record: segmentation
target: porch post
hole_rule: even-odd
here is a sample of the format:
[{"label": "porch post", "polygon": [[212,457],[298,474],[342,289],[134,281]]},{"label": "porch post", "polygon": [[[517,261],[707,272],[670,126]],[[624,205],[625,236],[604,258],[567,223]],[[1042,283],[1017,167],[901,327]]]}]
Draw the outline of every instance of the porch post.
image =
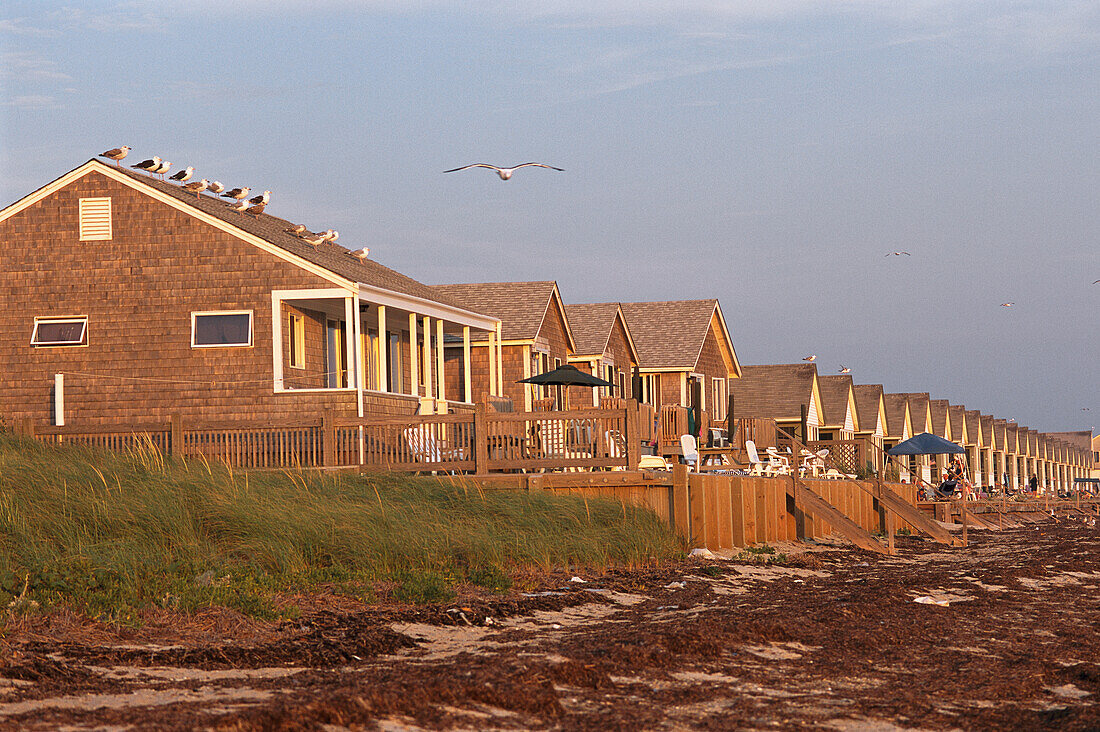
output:
[{"label": "porch post", "polygon": [[417,319],[416,314],[409,312],[409,343],[410,365],[410,394],[413,396],[419,396],[419,371],[418,367],[419,353],[417,338]]},{"label": "porch post", "polygon": [[272,292],[272,327],[274,391],[284,390],[282,334],[281,301],[276,294]]},{"label": "porch post", "polygon": [[496,330],[490,330],[488,336],[488,346],[487,350],[489,373],[489,392],[490,396],[496,396],[496,385],[497,381],[496,376]]},{"label": "porch post", "polygon": [[472,393],[471,358],[470,331],[470,326],[463,326],[463,345],[464,401],[468,403],[473,402]]},{"label": "porch post", "polygon": [[362,327],[358,296],[354,298],[353,317],[350,325],[352,332],[349,341],[349,348],[354,350],[356,355],[355,387],[357,394],[357,413],[359,417],[364,417],[364,396],[363,391],[364,385],[360,373],[360,368],[362,364],[362,355],[361,351],[362,341],[361,337]]},{"label": "porch post", "polygon": [[359,320],[357,297],[345,297],[345,313],[346,331],[354,331],[347,334],[345,346],[346,350],[346,371],[348,375],[348,387],[359,388],[359,374],[356,366],[359,341],[359,334],[356,325]]},{"label": "porch post", "polygon": [[444,367],[445,359],[444,336],[444,323],[442,319],[436,319],[436,359],[437,381],[437,400],[446,400],[445,391],[445,380]]},{"label": "porch post", "polygon": [[424,335],[423,352],[422,356],[423,366],[423,381],[425,389],[424,394],[425,397],[432,397],[433,393],[432,384],[431,343],[432,338],[431,329],[431,320],[429,316],[423,316],[422,326]]},{"label": "porch post", "polygon": [[[531,368],[531,345],[524,345],[522,349],[523,366],[522,369],[523,378],[526,379],[532,377]],[[532,391],[533,385],[529,384],[523,384],[524,406],[524,411],[528,412],[532,411]]]},{"label": "porch post", "polygon": [[378,323],[378,344],[377,385],[378,390],[384,392],[388,392],[388,362],[387,355],[388,343],[386,331],[386,306],[378,304],[377,309],[378,313],[377,317]]},{"label": "porch post", "polygon": [[496,324],[496,341],[497,349],[495,355],[497,363],[497,396],[504,396],[503,377],[502,344],[502,323],[498,321]]}]

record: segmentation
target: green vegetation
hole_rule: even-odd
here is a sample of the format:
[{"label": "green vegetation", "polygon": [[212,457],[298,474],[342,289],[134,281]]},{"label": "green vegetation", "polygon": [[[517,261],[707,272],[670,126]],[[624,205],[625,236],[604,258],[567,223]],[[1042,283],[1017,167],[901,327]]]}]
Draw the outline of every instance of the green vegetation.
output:
[{"label": "green vegetation", "polygon": [[788,560],[787,554],[777,552],[775,548],[765,543],[757,546],[750,546],[743,549],[736,555],[731,560],[742,563],[763,565],[774,564],[786,564]]},{"label": "green vegetation", "polygon": [[319,473],[311,471],[244,473],[198,460],[167,460],[153,448],[122,455],[73,447],[46,447],[0,434],[0,607],[19,613],[62,605],[114,623],[137,623],[139,610],[155,605],[189,612],[210,605],[228,606],[261,618],[294,615],[286,596],[319,588],[371,601],[381,593],[409,602],[442,601],[454,596],[457,584],[469,583],[495,592],[509,589],[511,572],[524,568],[642,566],[682,556],[682,543],[653,513],[615,501],[535,492],[485,491],[472,482],[455,485],[430,478]]}]

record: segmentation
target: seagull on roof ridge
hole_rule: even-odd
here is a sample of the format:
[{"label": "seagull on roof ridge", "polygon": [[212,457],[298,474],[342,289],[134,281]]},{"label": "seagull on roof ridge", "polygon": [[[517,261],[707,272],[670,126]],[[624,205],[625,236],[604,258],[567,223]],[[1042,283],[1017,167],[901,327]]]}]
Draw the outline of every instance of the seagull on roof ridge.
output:
[{"label": "seagull on roof ridge", "polygon": [[235,188],[222,194],[222,197],[232,198],[238,200],[238,201],[246,198],[251,189],[247,187],[242,188]]},{"label": "seagull on roof ridge", "polygon": [[230,204],[230,208],[235,211],[242,213],[247,209],[248,209],[250,204],[244,200],[239,200],[234,204]]},{"label": "seagull on roof ridge", "polygon": [[473,168],[486,168],[495,171],[502,180],[506,181],[510,179],[516,170],[525,167],[539,167],[564,172],[561,168],[537,162],[528,162],[510,168],[506,168],[484,163],[476,163],[445,171],[444,173],[456,172]]},{"label": "seagull on roof ridge", "polygon": [[172,164],[171,162],[165,160],[149,172],[160,175],[163,181],[164,175],[168,171]]},{"label": "seagull on roof ridge", "polygon": [[194,181],[183,185],[184,189],[195,193],[196,197],[199,197],[199,194],[206,190],[209,184],[207,179],[204,178],[198,181]]},{"label": "seagull on roof ridge", "polygon": [[225,188],[223,184],[219,181],[215,180],[209,184],[209,189],[212,193],[217,194],[224,192]]},{"label": "seagull on roof ridge", "polygon": [[323,234],[316,235],[306,236],[302,237],[304,241],[316,248],[327,240]]},{"label": "seagull on roof ridge", "polygon": [[187,182],[192,177],[195,170],[193,166],[189,166],[185,169],[180,171],[169,177],[169,179],[183,183]]},{"label": "seagull on roof ridge", "polygon": [[325,241],[330,241],[335,242],[339,237],[339,232],[333,229],[329,229],[324,232],[322,236]]},{"label": "seagull on roof ridge", "polygon": [[263,212],[266,206],[266,203],[260,202],[261,203],[252,204],[246,209],[246,213],[250,214],[257,217]]},{"label": "seagull on roof ridge", "polygon": [[254,197],[249,200],[250,203],[258,205],[261,204],[265,205],[270,202],[271,191],[267,190],[262,194]]},{"label": "seagull on roof ridge", "polygon": [[815,353],[811,355],[803,358],[802,360],[805,361],[810,362],[814,362],[817,357]]},{"label": "seagull on roof ridge", "polygon": [[357,250],[348,250],[348,254],[357,257],[361,261],[362,261],[368,258],[370,249],[365,247]]},{"label": "seagull on roof ridge", "polygon": [[114,160],[117,166],[120,165],[120,161],[126,157],[132,148],[128,146],[122,146],[122,147],[109,150],[100,154],[103,157]]},{"label": "seagull on roof ridge", "polygon": [[300,236],[302,234],[307,230],[304,224],[299,224],[289,229],[285,229],[286,232],[291,234]]},{"label": "seagull on roof ridge", "polygon": [[130,166],[133,168],[143,170],[147,172],[152,172],[152,170],[160,166],[161,160],[162,159],[155,155],[153,158],[145,160],[137,164]]}]

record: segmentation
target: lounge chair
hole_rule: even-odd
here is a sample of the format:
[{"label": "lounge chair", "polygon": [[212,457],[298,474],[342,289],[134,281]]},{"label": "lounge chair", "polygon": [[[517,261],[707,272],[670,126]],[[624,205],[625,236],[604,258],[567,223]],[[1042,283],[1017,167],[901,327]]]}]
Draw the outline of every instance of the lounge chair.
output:
[{"label": "lounge chair", "polygon": [[769,464],[762,461],[758,453],[754,440],[745,440],[745,447],[746,454],[750,463],[749,476],[765,477],[772,475],[772,469]]},{"label": "lounge chair", "polygon": [[803,448],[800,452],[802,460],[799,470],[799,477],[806,477],[807,472],[811,478],[815,478],[826,472],[824,459],[828,454],[828,448],[823,448],[815,453],[807,449]]},{"label": "lounge chair", "polygon": [[668,462],[663,456],[655,455],[645,455],[640,457],[638,469],[643,470],[671,470],[672,466]]},{"label": "lounge chair", "polygon": [[698,472],[700,461],[696,440],[694,436],[690,434],[682,434],[680,438],[683,459]]},{"label": "lounge chair", "polygon": [[792,472],[788,458],[780,454],[777,448],[773,447],[769,447],[765,449],[768,456],[768,463],[775,475],[788,475]]}]

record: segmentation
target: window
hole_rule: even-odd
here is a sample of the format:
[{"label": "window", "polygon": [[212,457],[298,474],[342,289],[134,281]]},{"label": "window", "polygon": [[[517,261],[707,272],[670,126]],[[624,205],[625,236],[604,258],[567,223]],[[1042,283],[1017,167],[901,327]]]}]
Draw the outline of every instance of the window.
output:
[{"label": "window", "polygon": [[111,198],[83,198],[79,200],[79,241],[109,240],[112,238],[111,213]]},{"label": "window", "polygon": [[223,311],[221,312],[192,312],[192,347],[252,347],[252,311]]},{"label": "window", "polygon": [[289,316],[289,367],[301,369],[305,368],[305,319],[301,314],[291,313]]},{"label": "window", "polygon": [[66,318],[35,318],[31,341],[31,345],[38,347],[45,346],[78,346],[87,345],[87,316]]}]

